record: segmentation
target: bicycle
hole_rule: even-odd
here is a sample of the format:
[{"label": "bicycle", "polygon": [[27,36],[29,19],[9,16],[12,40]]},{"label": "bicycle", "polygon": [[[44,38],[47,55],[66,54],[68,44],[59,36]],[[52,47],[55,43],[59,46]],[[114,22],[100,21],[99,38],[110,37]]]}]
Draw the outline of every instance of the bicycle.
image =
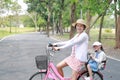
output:
[{"label": "bicycle", "polygon": [[[30,80],[71,80],[70,77],[66,78],[67,77],[62,77],[58,72],[55,66],[54,67],[54,63],[50,60],[50,56],[53,56],[55,52],[51,47],[53,47],[52,43],[51,45],[50,43],[47,47],[46,51],[47,55],[43,55],[37,56],[35,57],[36,63],[36,65],[39,70],[39,71],[32,75],[29,79]],[[89,75],[88,71],[86,67],[86,63],[84,67],[83,65],[83,67],[79,73],[78,76],[77,80],[85,80],[85,77],[88,77]],[[103,80],[103,76],[101,72],[100,71],[100,70],[96,71],[92,71],[93,73],[93,80]],[[104,63],[103,69],[104,68],[105,68],[106,61],[102,63]]]}]

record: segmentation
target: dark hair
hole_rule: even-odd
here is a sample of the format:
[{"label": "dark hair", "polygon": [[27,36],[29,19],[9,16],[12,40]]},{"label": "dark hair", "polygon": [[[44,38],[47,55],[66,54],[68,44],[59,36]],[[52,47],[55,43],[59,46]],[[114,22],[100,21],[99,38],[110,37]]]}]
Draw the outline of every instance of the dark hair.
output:
[{"label": "dark hair", "polygon": [[100,49],[103,51],[104,51],[102,44]]},{"label": "dark hair", "polygon": [[[83,23],[84,29],[85,31],[86,27]],[[76,28],[77,23],[75,26],[75,30]]]}]

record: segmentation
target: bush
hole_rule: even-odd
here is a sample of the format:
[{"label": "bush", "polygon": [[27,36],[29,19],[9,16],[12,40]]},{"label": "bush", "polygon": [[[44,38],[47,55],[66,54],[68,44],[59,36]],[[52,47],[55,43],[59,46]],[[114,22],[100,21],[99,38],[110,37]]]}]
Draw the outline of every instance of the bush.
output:
[{"label": "bush", "polygon": [[112,29],[105,29],[104,31],[107,33],[112,33]]}]

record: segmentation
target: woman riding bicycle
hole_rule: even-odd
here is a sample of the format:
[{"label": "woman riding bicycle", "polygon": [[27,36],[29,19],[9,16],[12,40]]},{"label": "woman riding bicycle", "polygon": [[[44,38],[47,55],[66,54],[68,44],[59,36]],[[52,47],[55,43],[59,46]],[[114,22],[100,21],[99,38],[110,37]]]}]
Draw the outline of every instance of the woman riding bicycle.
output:
[{"label": "woman riding bicycle", "polygon": [[101,43],[99,42],[94,42],[93,44],[93,48],[95,52],[95,53],[94,57],[92,54],[90,55],[91,59],[89,61],[87,65],[87,67],[90,77],[87,77],[84,79],[89,80],[93,80],[92,75],[92,71],[98,71],[98,69],[99,69],[101,64],[103,63],[101,62],[106,60],[106,56],[104,52],[104,50]]},{"label": "woman riding bicycle", "polygon": [[71,79],[74,80],[78,79],[77,78],[77,75],[80,70],[81,66],[84,65],[85,62],[87,62],[87,58],[88,46],[88,36],[84,30],[88,27],[84,20],[82,19],[78,19],[76,22],[74,27],[76,28],[77,32],[77,34],[71,39],[67,41],[55,43],[52,45],[62,45],[58,47],[54,47],[54,50],[57,50],[72,46],[72,50],[71,55],[66,58],[59,63],[56,65],[58,66],[56,66],[59,73],[62,77],[64,76],[62,68],[67,67],[65,66],[70,66],[72,69],[72,75]]}]

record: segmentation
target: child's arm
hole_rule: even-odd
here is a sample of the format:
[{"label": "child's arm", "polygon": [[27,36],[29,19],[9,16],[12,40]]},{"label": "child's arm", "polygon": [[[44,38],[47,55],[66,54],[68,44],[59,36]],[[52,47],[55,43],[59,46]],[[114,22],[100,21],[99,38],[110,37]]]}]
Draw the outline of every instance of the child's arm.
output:
[{"label": "child's arm", "polygon": [[98,57],[98,58],[93,57],[93,61],[94,60],[99,63],[101,63],[103,61],[104,57],[104,52],[101,52]]}]

